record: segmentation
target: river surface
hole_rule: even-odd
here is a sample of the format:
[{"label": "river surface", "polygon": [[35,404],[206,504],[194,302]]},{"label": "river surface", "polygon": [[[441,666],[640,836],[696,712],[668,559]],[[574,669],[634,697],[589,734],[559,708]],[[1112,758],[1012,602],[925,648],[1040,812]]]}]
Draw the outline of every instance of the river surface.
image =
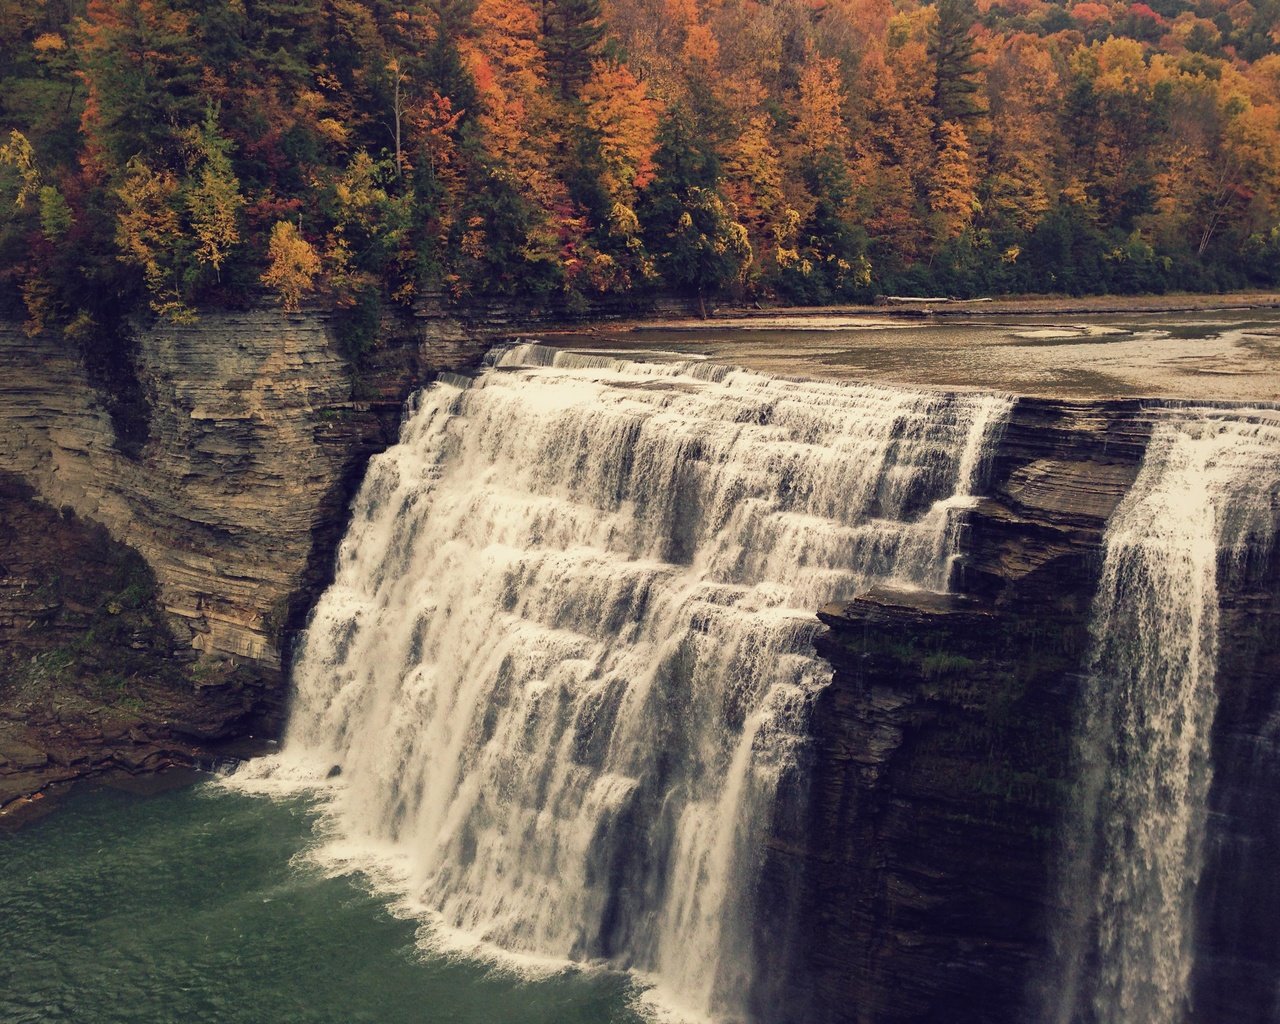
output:
[{"label": "river surface", "polygon": [[554,343],[596,351],[656,349],[733,363],[766,373],[1076,399],[1149,398],[1268,403],[1280,397],[1280,311],[1270,309],[1173,312],[956,314],[933,317],[897,317],[830,313],[761,315],[705,321],[681,321],[562,335]]},{"label": "river surface", "polygon": [[7,1024],[176,1024],[399,1024],[638,1024],[630,981],[616,973],[577,971],[527,981],[476,962],[424,953],[415,922],[393,917],[383,900],[351,876],[330,877],[307,861],[306,850],[316,843],[314,806],[305,799],[275,800],[244,796],[213,782],[148,798],[105,789],[75,795],[55,814],[0,841],[0,1020]]}]

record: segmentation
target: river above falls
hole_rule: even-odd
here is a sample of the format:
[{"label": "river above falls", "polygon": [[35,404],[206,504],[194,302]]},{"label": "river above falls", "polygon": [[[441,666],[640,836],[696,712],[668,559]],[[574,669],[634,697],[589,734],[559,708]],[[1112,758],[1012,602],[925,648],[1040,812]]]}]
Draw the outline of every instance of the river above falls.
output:
[{"label": "river above falls", "polygon": [[0,874],[0,1019],[7,1024],[172,1024],[179,1021],[227,1024],[494,1024],[639,1024],[632,983],[621,974],[575,971],[528,982],[471,961],[423,952],[416,922],[393,917],[383,900],[351,876],[331,877],[307,861],[306,850],[315,843],[313,806],[306,799],[275,800],[239,795],[214,782],[147,798],[106,789],[74,794],[55,815],[3,839],[3,870]]},{"label": "river above falls", "polygon": [[828,313],[765,315],[599,329],[589,333],[563,333],[546,339],[557,346],[594,351],[620,351],[633,359],[639,350],[659,350],[735,364],[771,374],[980,390],[1069,399],[1149,398],[1268,403],[1280,396],[1280,309],[1235,309],[1177,312],[1010,314],[901,317]]}]

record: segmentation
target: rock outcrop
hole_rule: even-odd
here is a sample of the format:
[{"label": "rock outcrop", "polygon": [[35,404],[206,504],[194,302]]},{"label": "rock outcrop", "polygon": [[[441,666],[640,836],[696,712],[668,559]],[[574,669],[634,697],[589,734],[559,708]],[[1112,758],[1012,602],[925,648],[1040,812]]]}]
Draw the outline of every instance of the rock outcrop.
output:
[{"label": "rock outcrop", "polygon": [[40,794],[67,781],[107,772],[142,773],[207,757],[224,741],[261,729],[262,700],[252,673],[241,669],[192,672],[175,656],[175,642],[156,603],[154,576],[138,552],[112,539],[104,527],[42,503],[28,485],[10,473],[0,472],[0,808]]},{"label": "rock outcrop", "polygon": [[[140,447],[120,444],[106,405],[74,350],[50,336],[28,337],[14,326],[0,326],[0,469],[27,486],[30,520],[43,522],[41,509],[64,509],[82,523],[100,526],[111,541],[139,554],[155,581],[155,600],[170,634],[168,663],[195,666],[201,679],[235,677],[255,692],[256,718],[279,728],[290,639],[331,574],[333,555],[345,527],[347,505],[370,455],[395,441],[404,397],[439,369],[475,366],[487,344],[477,335],[439,318],[390,326],[354,372],[323,315],[259,312],[204,315],[196,324],[158,326],[137,336],[135,364],[147,407],[145,441]],[[51,629],[25,590],[6,606],[11,623]],[[74,560],[89,548],[67,542],[66,558]]]},{"label": "rock outcrop", "polygon": [[1280,855],[1280,494],[1273,496],[1273,546],[1244,561],[1235,572],[1220,574],[1222,596],[1219,627],[1218,704],[1214,722],[1212,783],[1205,869],[1198,895],[1195,973],[1192,980],[1193,1021],[1273,1024],[1280,1016],[1280,876],[1276,868]]},{"label": "rock outcrop", "polygon": [[326,568],[347,499],[369,453],[393,441],[401,403],[410,387],[439,369],[475,365],[484,350],[481,342],[436,323],[418,333],[388,338],[356,385],[323,316],[255,312],[204,316],[197,324],[160,326],[139,335],[137,365],[150,410],[148,439],[135,458],[121,454],[103,403],[74,353],[50,337],[28,338],[14,327],[0,328],[0,357],[7,370],[0,392],[0,467],[26,479],[44,501],[104,525],[114,538],[139,550],[156,575],[160,600],[178,640],[200,654],[246,662],[268,671],[280,670],[285,626],[296,625],[297,595]]},{"label": "rock outcrop", "polygon": [[[801,947],[787,951],[789,984],[768,999],[790,1009],[766,1017],[810,1024],[1014,1024],[1053,1019],[1053,931],[1063,912],[1059,873],[1076,769],[1074,739],[1106,522],[1136,477],[1151,427],[1140,402],[1071,403],[1020,399],[995,454],[986,496],[967,512],[950,596],[879,590],[819,613],[827,628],[816,644],[835,670],[814,711],[811,788],[781,808],[765,873],[777,907],[803,922]],[[1280,851],[1276,794],[1280,789],[1280,557],[1266,550],[1223,586],[1218,715],[1214,727],[1208,862],[1199,892],[1195,1021],[1272,1021],[1280,967],[1280,897],[1264,864]]]}]

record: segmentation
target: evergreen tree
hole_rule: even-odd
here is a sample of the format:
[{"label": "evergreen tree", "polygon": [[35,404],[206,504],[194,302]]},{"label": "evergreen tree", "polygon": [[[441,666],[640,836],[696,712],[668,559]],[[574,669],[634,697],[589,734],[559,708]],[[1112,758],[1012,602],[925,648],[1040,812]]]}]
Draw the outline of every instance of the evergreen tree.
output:
[{"label": "evergreen tree", "polygon": [[551,79],[555,83],[562,99],[573,98],[590,77],[592,62],[599,53],[604,34],[599,0],[541,0],[540,11],[542,45]]},{"label": "evergreen tree", "polygon": [[200,68],[187,16],[156,0],[90,0],[84,18],[79,22],[80,36],[77,48],[89,95],[82,122],[91,161],[103,172],[120,171],[131,157],[142,155],[153,164],[163,164],[175,170],[182,165],[182,130],[199,123],[204,104],[198,90]]},{"label": "evergreen tree", "polygon": [[697,297],[704,315],[706,299],[744,277],[753,253],[744,227],[737,223],[718,191],[719,163],[707,139],[694,134],[692,119],[678,106],[667,116],[659,132],[658,175],[643,193],[641,207],[647,249],[657,256],[660,273],[669,286]]},{"label": "evergreen tree", "polygon": [[938,0],[936,20],[929,41],[929,54],[933,64],[935,81],[932,102],[935,124],[964,121],[978,116],[982,110],[976,99],[980,88],[976,55],[977,46],[971,32],[977,18],[973,0]]}]

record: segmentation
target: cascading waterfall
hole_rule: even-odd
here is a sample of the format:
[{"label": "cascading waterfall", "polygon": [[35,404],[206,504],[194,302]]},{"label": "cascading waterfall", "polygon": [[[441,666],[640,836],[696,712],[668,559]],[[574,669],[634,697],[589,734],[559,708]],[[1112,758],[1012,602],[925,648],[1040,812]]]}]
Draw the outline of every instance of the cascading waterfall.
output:
[{"label": "cascading waterfall", "polygon": [[778,783],[797,762],[810,698],[830,675],[811,650],[816,608],[880,580],[945,589],[956,508],[967,503],[986,449],[1011,405],[1006,398],[786,380],[700,362],[630,361],[521,344],[505,351],[476,380],[448,377],[417,396],[398,445],[372,461],[339,556],[336,580],[316,609],[295,668],[296,697],[282,755],[256,773],[331,788],[329,815],[338,852],[398,865],[396,883],[431,917],[435,934],[537,957],[599,962],[642,972],[666,1006],[697,1017],[742,1018],[750,980],[754,889]]},{"label": "cascading waterfall", "polygon": [[1272,542],[1273,503],[1280,499],[1280,414],[1273,410],[1160,409],[1138,478],[1107,527],[1103,573],[1093,612],[1093,649],[1085,687],[1078,755],[1080,776],[1074,802],[1078,813],[1063,874],[1069,918],[1059,937],[1061,981],[1050,1018],[1064,1024],[1178,1024],[1186,1018],[1194,953],[1194,895],[1201,873],[1211,771],[1209,740],[1217,702],[1215,685],[1220,583]]}]

